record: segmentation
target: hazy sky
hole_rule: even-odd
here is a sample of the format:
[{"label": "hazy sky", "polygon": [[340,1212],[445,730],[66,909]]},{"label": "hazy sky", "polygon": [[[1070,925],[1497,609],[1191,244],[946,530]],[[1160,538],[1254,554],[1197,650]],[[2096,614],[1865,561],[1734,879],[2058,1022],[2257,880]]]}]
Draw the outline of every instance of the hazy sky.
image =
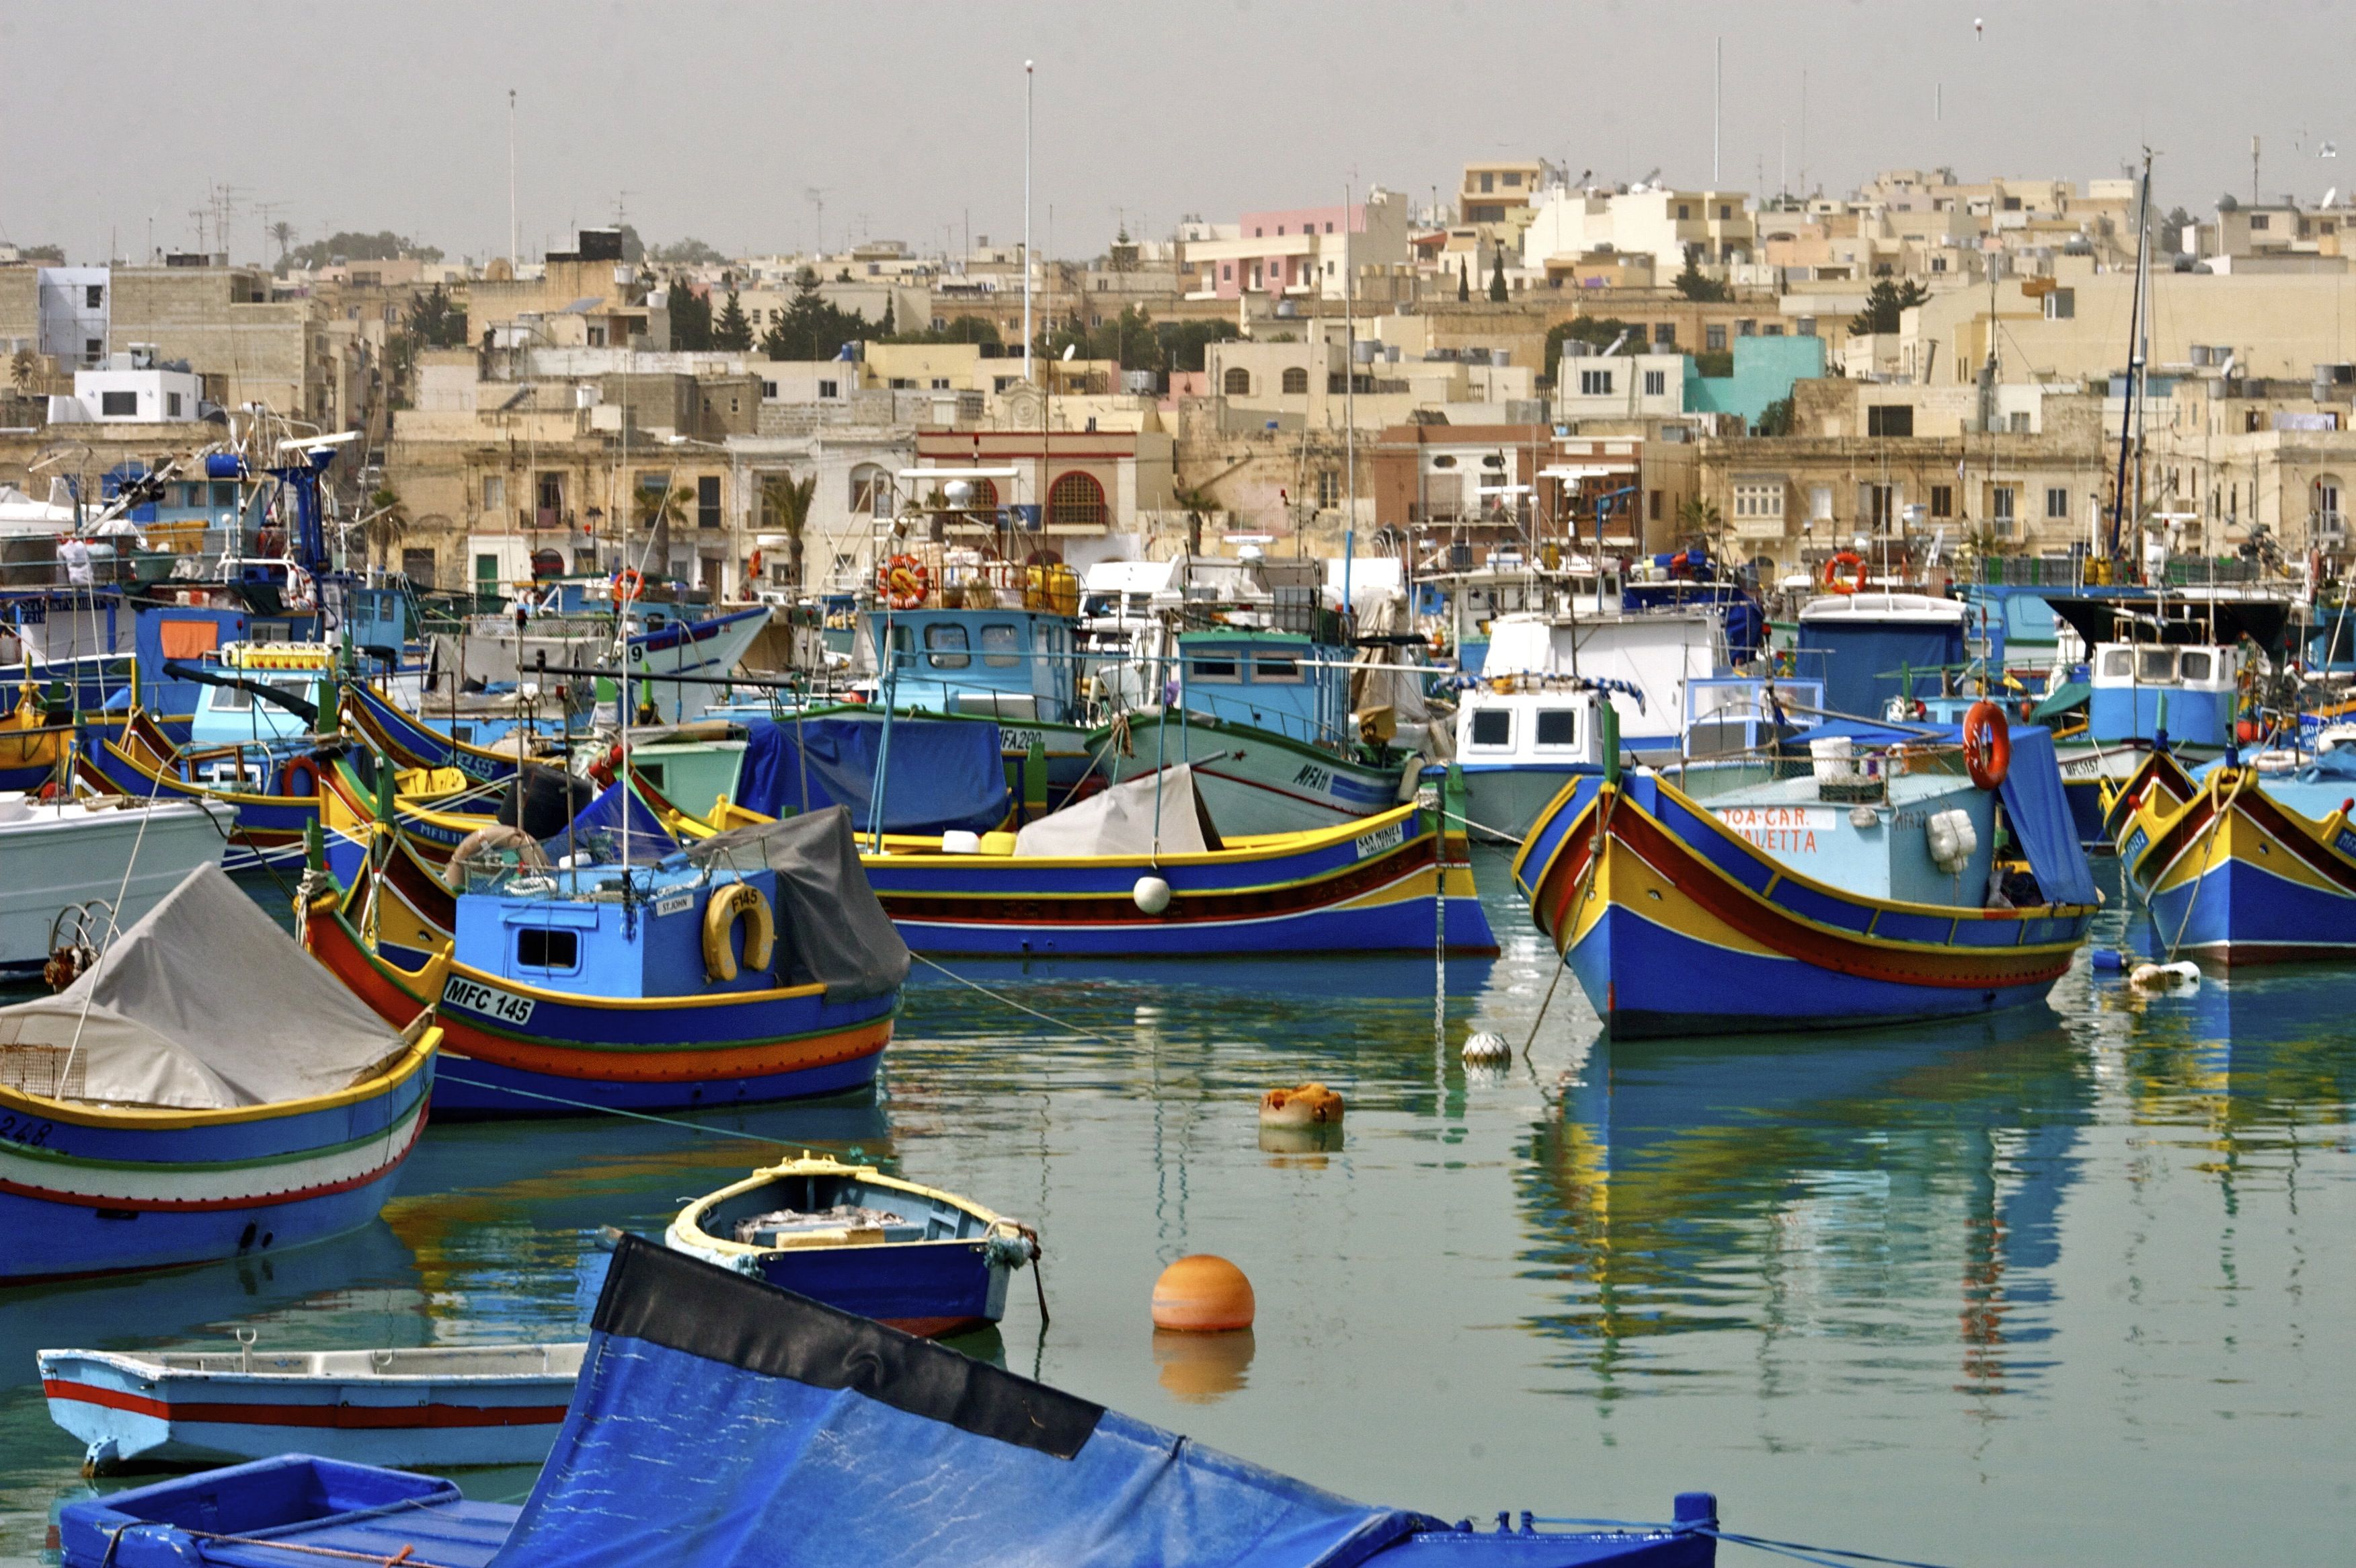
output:
[{"label": "hazy sky", "polygon": [[1428,198],[1471,158],[1542,155],[1607,179],[1711,180],[1712,38],[1724,38],[1722,182],[1735,189],[1807,182],[1839,193],[1881,167],[1951,164],[1960,176],[2114,176],[2147,140],[2159,151],[2157,199],[2204,210],[2225,189],[2249,196],[2251,135],[2262,136],[2266,194],[2356,187],[2356,11],[2308,0],[2254,5],[1745,2],[1741,4],[1277,3],[818,5],[683,3],[56,4],[0,0],[10,148],[0,166],[0,239],[63,244],[75,261],[190,246],[211,187],[234,188],[230,246],[240,261],[264,254],[262,203],[307,238],[388,227],[477,259],[508,248],[507,91],[516,90],[520,226],[527,256],[625,210],[650,242],[693,234],[735,253],[807,246],[823,190],[825,238],[897,237],[927,251],[970,233],[1008,241],[1022,229],[1023,59],[1038,61],[1033,234],[1060,255],[1098,251],[1125,214],[1134,232],[1163,235],[1179,217],[1335,201],[1351,176]]}]

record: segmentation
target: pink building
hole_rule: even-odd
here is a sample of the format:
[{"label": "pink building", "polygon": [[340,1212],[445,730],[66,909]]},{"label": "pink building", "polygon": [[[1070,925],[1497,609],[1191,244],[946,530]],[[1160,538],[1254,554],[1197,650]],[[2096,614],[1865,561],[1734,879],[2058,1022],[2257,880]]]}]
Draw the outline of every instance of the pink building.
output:
[{"label": "pink building", "polygon": [[1405,260],[1406,209],[1404,198],[1375,188],[1365,201],[1355,205],[1248,212],[1240,217],[1234,238],[1193,242],[1187,245],[1186,264],[1195,276],[1189,297],[1234,299],[1244,294],[1339,296],[1344,285],[1344,251],[1357,266],[1398,264]]}]

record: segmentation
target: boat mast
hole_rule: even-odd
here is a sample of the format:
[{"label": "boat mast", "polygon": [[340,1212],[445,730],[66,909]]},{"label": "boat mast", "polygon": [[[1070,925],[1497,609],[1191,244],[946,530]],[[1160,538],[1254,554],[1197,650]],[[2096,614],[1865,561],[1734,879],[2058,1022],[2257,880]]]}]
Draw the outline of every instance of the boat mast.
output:
[{"label": "boat mast", "polygon": [[[2129,339],[2130,360],[2115,478],[2108,553],[2115,566],[2119,562],[2123,515],[2127,500],[2127,467],[2129,445],[2136,429],[2137,388],[2142,368],[2140,348],[2143,333],[2143,295],[2148,221],[2150,172],[2152,155],[2146,147],[2139,203],[2136,283],[2132,305]],[[2140,482],[2140,465],[2138,460],[2137,488]]]}]

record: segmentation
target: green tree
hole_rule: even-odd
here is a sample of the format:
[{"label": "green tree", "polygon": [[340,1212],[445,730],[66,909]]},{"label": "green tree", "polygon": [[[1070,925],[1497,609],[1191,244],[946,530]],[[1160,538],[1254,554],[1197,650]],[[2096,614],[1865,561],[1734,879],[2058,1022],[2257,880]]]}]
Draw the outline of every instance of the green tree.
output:
[{"label": "green tree", "polygon": [[1458,302],[1468,302],[1470,298],[1469,277],[1469,261],[1465,258],[1460,256],[1460,274],[1457,294]]},{"label": "green tree", "polygon": [[1566,341],[1578,341],[1592,345],[1599,352],[1610,349],[1616,341],[1628,352],[1640,351],[1646,342],[1643,324],[1626,322],[1617,317],[1578,317],[1557,324],[1547,331],[1540,376],[1550,383],[1559,363],[1562,347]]},{"label": "green tree", "polygon": [[1231,318],[1157,323],[1154,329],[1161,363],[1157,368],[1174,373],[1199,372],[1205,369],[1205,349],[1210,343],[1234,340],[1240,335],[1237,325]]},{"label": "green tree", "polygon": [[825,360],[834,358],[843,344],[867,336],[868,325],[861,312],[842,310],[824,298],[817,274],[807,266],[797,276],[794,294],[781,319],[767,329],[761,338],[761,350],[771,360]]},{"label": "green tree", "polygon": [[798,590],[803,585],[804,554],[804,534],[818,484],[815,472],[798,480],[788,475],[770,476],[761,482],[761,496],[769,521],[788,538],[789,582]]},{"label": "green tree", "polygon": [[446,349],[465,347],[468,341],[467,317],[442,285],[436,284],[413,305],[407,317],[406,329],[423,348]]},{"label": "green tree", "polygon": [[1753,435],[1764,437],[1780,437],[1791,435],[1794,427],[1794,403],[1791,396],[1768,402],[1753,427]]},{"label": "green tree", "polygon": [[1698,264],[1701,246],[1690,244],[1685,247],[1683,268],[1673,281],[1673,285],[1685,299],[1701,302],[1725,302],[1732,299],[1732,289],[1723,282],[1708,277],[1700,272]]},{"label": "green tree", "polygon": [[634,266],[648,259],[647,248],[634,226],[623,222],[617,228],[623,261],[626,263]]},{"label": "green tree", "polygon": [[270,225],[269,235],[279,243],[281,251],[280,270],[284,270],[286,255],[291,248],[295,232],[294,225],[287,220],[280,220]]},{"label": "green tree", "polygon": [[927,327],[919,330],[883,334],[883,340],[896,343],[921,344],[952,344],[968,343],[996,346],[1002,341],[995,324],[984,318],[969,316],[958,316],[937,328]]},{"label": "green tree", "polygon": [[741,351],[753,348],[754,336],[750,323],[741,306],[738,292],[732,288],[712,330],[712,343],[714,348],[725,350]]},{"label": "green tree", "polygon": [[344,231],[282,254],[281,264],[316,269],[330,265],[337,256],[348,262],[378,261],[412,257],[427,262],[439,262],[444,253],[436,247],[419,244],[389,230],[371,234]]},{"label": "green tree", "polygon": [[1496,304],[1508,302],[1509,296],[1505,272],[1504,257],[1502,249],[1495,252],[1493,263],[1493,270],[1488,287],[1488,298]]},{"label": "green tree", "polygon": [[691,235],[670,244],[652,247],[647,252],[648,258],[657,263],[679,265],[701,265],[723,263],[729,259],[714,247]]},{"label": "green tree", "polygon": [[1927,288],[1918,281],[1909,280],[1902,285],[1890,280],[1876,282],[1870,291],[1865,309],[1851,318],[1848,328],[1850,335],[1897,333],[1901,329],[1902,311],[1923,303],[1928,297]]},{"label": "green tree", "polygon": [[1676,521],[1681,532],[1687,538],[1698,537],[1709,542],[1715,546],[1722,532],[1722,516],[1715,505],[1697,496],[1687,499],[1679,506]]},{"label": "green tree", "polygon": [[368,499],[368,510],[360,520],[365,551],[380,569],[389,569],[395,552],[406,538],[409,522],[404,504],[394,489],[386,485],[372,492]]},{"label": "green tree", "polygon": [[670,346],[675,349],[689,351],[708,350],[713,347],[713,326],[712,307],[708,296],[698,294],[682,280],[674,280],[669,286]]}]

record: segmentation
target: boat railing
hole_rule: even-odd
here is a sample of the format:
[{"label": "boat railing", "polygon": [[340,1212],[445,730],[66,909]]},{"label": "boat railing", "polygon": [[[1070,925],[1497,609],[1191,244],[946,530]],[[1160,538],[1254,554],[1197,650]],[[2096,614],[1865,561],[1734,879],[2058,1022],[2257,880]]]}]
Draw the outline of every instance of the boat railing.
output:
[{"label": "boat railing", "polygon": [[1688,798],[1701,803],[1762,786],[1799,780],[1813,781],[1818,803],[1828,805],[1872,805],[1887,800],[1889,781],[1895,777],[1931,774],[1967,778],[1961,745],[1928,737],[1876,748],[1852,748],[1846,754],[1804,736],[1785,739],[1740,751],[1665,764],[1657,770]]}]

